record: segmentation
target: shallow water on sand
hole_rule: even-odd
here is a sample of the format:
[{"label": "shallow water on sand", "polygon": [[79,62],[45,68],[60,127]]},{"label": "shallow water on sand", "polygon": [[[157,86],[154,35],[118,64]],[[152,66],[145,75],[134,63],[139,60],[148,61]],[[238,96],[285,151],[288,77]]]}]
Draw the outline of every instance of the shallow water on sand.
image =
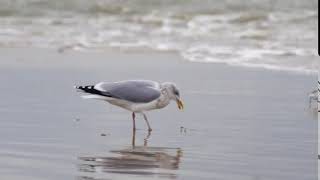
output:
[{"label": "shallow water on sand", "polygon": [[[108,55],[97,56],[92,54],[82,54],[80,60],[75,54],[59,55],[47,53],[28,51],[30,58],[35,60],[46,57],[71,62],[71,66],[60,67],[55,64],[46,63],[42,68],[23,66],[25,55],[20,49],[19,53],[7,53],[5,59],[11,62],[20,59],[19,65],[1,65],[0,82],[4,82],[0,87],[0,112],[1,116],[0,135],[0,178],[13,180],[64,179],[97,180],[120,179],[176,179],[191,180],[196,179],[279,180],[313,180],[317,178],[317,123],[308,112],[308,92],[313,90],[317,77],[266,71],[255,71],[239,68],[232,68],[221,65],[207,65],[179,62],[174,61],[175,56],[159,57],[153,54],[152,59],[160,58],[164,61],[155,61],[151,64],[143,63],[143,58],[137,58],[133,64],[128,63],[126,68],[122,62],[123,55],[119,55],[117,61],[103,61]],[[187,108],[181,113],[173,103],[163,110],[147,113],[154,131],[149,134],[142,118],[138,115],[136,134],[131,131],[132,123],[128,112],[97,101],[86,101],[81,99],[72,87],[76,83],[84,84],[103,80],[116,80],[142,77],[141,74],[149,79],[175,81],[180,87]],[[82,68],[80,64],[86,62],[89,58],[94,65]],[[169,70],[167,74],[159,73],[158,67],[164,67]],[[118,72],[121,66],[125,70]],[[132,53],[129,58],[136,58]],[[145,54],[147,60],[151,57]]]}]

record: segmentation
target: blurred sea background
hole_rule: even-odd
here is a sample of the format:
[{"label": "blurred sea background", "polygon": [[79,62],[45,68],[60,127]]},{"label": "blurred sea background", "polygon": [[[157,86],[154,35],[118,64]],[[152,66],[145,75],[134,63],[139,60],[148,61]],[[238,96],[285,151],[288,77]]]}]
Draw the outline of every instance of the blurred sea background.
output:
[{"label": "blurred sea background", "polygon": [[317,20],[318,16],[316,0],[249,0],[245,1],[233,0],[205,0],[199,1],[191,0],[72,0],[0,0],[0,47],[20,47],[55,48],[61,52],[71,49],[89,51],[102,51],[112,48],[137,51],[156,50],[154,51],[176,52],[182,56],[185,60],[204,63],[225,63],[231,65],[293,71],[306,73],[315,72],[319,69],[317,53]]}]

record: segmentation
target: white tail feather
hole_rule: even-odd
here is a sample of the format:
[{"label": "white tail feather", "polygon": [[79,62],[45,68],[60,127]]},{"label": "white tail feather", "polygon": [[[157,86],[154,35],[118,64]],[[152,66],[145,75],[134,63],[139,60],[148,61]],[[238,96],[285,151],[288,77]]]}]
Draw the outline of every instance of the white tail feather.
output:
[{"label": "white tail feather", "polygon": [[82,98],[87,99],[92,99],[105,100],[109,98],[103,96],[97,95],[85,95],[81,96]]}]

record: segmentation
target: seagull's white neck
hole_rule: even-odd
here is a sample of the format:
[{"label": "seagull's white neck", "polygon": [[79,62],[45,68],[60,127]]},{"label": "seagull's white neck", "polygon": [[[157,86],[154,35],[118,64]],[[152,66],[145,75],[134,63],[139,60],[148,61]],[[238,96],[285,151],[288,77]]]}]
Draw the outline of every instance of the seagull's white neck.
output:
[{"label": "seagull's white neck", "polygon": [[157,106],[158,108],[162,108],[166,106],[170,103],[171,98],[169,89],[166,87],[160,86],[161,91],[161,95],[157,102]]},{"label": "seagull's white neck", "polygon": [[171,99],[175,99],[175,96],[173,92],[173,84],[169,82],[165,82],[165,83],[160,84],[161,94],[162,94],[170,101]]}]

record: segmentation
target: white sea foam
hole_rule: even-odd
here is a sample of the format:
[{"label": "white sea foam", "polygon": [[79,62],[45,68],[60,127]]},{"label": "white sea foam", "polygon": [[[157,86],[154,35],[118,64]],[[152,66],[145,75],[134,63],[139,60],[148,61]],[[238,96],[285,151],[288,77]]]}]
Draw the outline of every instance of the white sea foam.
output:
[{"label": "white sea foam", "polygon": [[319,65],[316,52],[317,36],[317,29],[316,22],[318,15],[315,0],[310,0],[306,3],[299,0],[284,1],[276,0],[271,4],[269,0],[251,1],[241,1],[232,0],[227,3],[223,1],[206,1],[202,3],[195,1],[161,1],[155,0],[150,3],[145,0],[126,1],[98,0],[87,1],[83,0],[64,0],[48,1],[18,0],[14,2],[3,0],[0,4],[0,46],[28,46],[56,48],[61,52],[68,50],[98,50],[113,47],[137,50],[150,49],[162,51],[175,51],[182,55],[186,60],[210,63],[221,63],[251,67],[262,67],[270,69],[301,71],[309,72],[319,70]]}]

